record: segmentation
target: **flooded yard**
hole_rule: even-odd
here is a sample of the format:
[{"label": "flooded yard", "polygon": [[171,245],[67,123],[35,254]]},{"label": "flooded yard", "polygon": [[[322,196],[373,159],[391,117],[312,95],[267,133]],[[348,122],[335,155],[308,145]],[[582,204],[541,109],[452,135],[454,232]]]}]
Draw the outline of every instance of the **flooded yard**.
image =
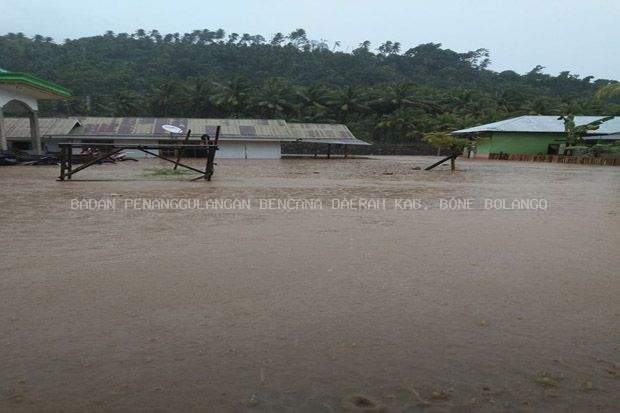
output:
[{"label": "flooded yard", "polygon": [[[213,182],[190,182],[191,175],[169,176],[152,172],[168,165],[154,159],[95,166],[77,174],[72,182],[57,182],[58,167],[0,167],[0,232],[2,236],[0,283],[0,411],[296,411],[541,410],[617,410],[620,406],[620,254],[620,168],[556,164],[458,160],[455,173],[443,166],[431,171],[415,170],[433,164],[434,157],[372,157],[355,159],[218,160]],[[232,201],[249,202],[250,208],[239,207]],[[202,169],[202,159],[187,161]]]}]

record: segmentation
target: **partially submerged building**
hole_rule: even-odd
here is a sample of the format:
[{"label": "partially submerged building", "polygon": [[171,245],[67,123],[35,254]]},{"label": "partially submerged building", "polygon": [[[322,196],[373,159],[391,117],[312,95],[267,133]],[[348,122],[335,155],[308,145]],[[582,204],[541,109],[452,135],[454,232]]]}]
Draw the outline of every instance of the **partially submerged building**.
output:
[{"label": "partially submerged building", "polygon": [[[38,100],[52,100],[65,99],[71,96],[70,91],[59,85],[28,74],[12,72],[0,69],[0,150],[7,150],[9,146],[9,139],[16,133],[22,138],[25,130],[29,131],[27,137],[30,142],[30,151],[36,154],[42,153],[41,132],[41,127],[38,116]],[[26,128],[20,125],[18,133],[8,129],[5,119],[5,111],[16,114],[28,116]]]},{"label": "partially submerged building", "polygon": [[[59,85],[27,74],[11,72],[0,69],[0,150],[19,150],[36,154],[59,151],[58,143],[64,141],[83,143],[149,144],[179,142],[190,130],[192,139],[206,134],[214,138],[218,125],[220,129],[218,158],[277,159],[281,157],[281,144],[288,142],[323,144],[329,149],[332,145],[370,145],[356,138],[345,125],[319,124],[293,124],[277,119],[213,119],[134,117],[96,117],[38,118],[38,99],[65,99],[71,97],[70,91]],[[183,130],[182,134],[173,135],[163,129],[162,125],[173,125]],[[27,117],[5,118],[5,111],[18,116],[27,115]],[[142,152],[136,151],[130,155],[145,156]]]},{"label": "partially submerged building", "polygon": [[[563,154],[566,142],[566,135],[563,121],[556,116],[528,115],[455,131],[451,134],[466,137],[477,137],[475,157],[488,158],[490,153],[541,155]],[[612,141],[620,139],[620,117],[616,117],[601,124],[597,130],[590,131],[584,140],[589,141]],[[603,118],[605,116],[575,116],[574,121],[577,126],[587,124]]]},{"label": "partially submerged building", "polygon": [[[4,128],[3,128],[7,149],[24,151],[29,153],[33,152],[33,144],[31,136],[30,120],[27,118],[4,118]],[[67,118],[38,118],[38,132],[42,140],[50,136],[59,135],[65,135],[69,134],[79,126],[79,122],[75,119]]]},{"label": "partially submerged building", "polygon": [[[202,119],[196,118],[76,117],[74,118],[41,118],[40,123],[44,146],[48,152],[58,152],[58,142],[66,141],[85,143],[167,143],[182,140],[187,132],[191,132],[192,139],[207,133],[213,139],[218,125],[220,130],[218,158],[257,159],[279,159],[281,155],[281,145],[288,142],[308,143],[318,145],[325,145],[327,149],[332,145],[370,145],[366,142],[357,139],[345,125],[333,124],[289,123],[283,120],[271,119]],[[27,136],[27,119],[19,118],[7,118],[7,141],[12,148],[30,151],[32,147]],[[179,127],[185,133],[172,135],[163,129],[162,125],[171,125]],[[144,156],[143,152],[126,150],[130,156]]]}]

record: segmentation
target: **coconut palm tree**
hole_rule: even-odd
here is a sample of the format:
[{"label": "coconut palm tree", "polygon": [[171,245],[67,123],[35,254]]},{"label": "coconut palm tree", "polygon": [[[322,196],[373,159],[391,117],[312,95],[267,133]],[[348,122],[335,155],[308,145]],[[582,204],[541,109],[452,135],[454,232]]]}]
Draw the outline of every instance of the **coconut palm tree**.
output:
[{"label": "coconut palm tree", "polygon": [[411,83],[402,82],[390,85],[380,88],[377,98],[370,102],[371,107],[379,110],[383,113],[389,113],[401,108],[420,108],[428,113],[437,113],[442,111],[441,106],[434,102],[417,98],[414,93],[414,85]]},{"label": "coconut palm tree", "polygon": [[259,109],[266,117],[274,118],[280,118],[284,117],[284,112],[291,108],[291,89],[290,85],[280,79],[274,78],[266,80],[260,91],[256,100],[256,104]]},{"label": "coconut palm tree", "polygon": [[168,80],[163,82],[154,88],[149,95],[150,109],[155,116],[171,116],[181,114],[184,110],[185,96],[187,95],[187,91],[185,83],[172,80]]},{"label": "coconut palm tree", "polygon": [[140,28],[141,29],[137,29],[135,33],[135,37],[138,39],[142,39],[146,38],[146,32],[145,30]]},{"label": "coconut palm tree", "polygon": [[612,99],[616,97],[620,97],[620,82],[614,82],[601,87],[597,91],[595,95],[596,98],[601,101],[607,101]]},{"label": "coconut palm tree", "polygon": [[237,44],[241,45],[246,46],[250,44],[252,40],[252,36],[250,34],[246,33],[244,33],[241,37]]},{"label": "coconut palm tree", "polygon": [[411,108],[401,108],[389,114],[383,115],[380,121],[376,124],[376,129],[381,130],[385,130],[392,140],[401,142],[411,140],[419,135],[420,131],[416,123],[419,118],[419,113]]},{"label": "coconut palm tree", "polygon": [[290,43],[296,47],[302,47],[308,43],[307,35],[305,30],[300,28],[289,34],[288,38],[290,41]]},{"label": "coconut palm tree", "polygon": [[159,44],[162,40],[162,36],[159,32],[158,30],[151,30],[149,33],[149,37],[154,41]]},{"label": "coconut palm tree", "polygon": [[216,30],[214,34],[214,39],[218,41],[219,42],[223,40],[225,36],[225,32],[224,30],[220,28],[221,29]]},{"label": "coconut palm tree", "polygon": [[332,94],[327,102],[327,104],[334,112],[340,121],[344,121],[355,113],[364,113],[369,111],[370,109],[368,105],[368,94],[360,88],[355,86],[348,86],[337,90]]},{"label": "coconut palm tree", "polygon": [[215,83],[217,90],[213,97],[213,102],[217,105],[227,114],[238,116],[244,113],[243,109],[247,109],[247,105],[250,99],[251,88],[245,79],[241,78],[236,79],[225,83]]},{"label": "coconut palm tree", "polygon": [[285,38],[285,37],[281,32],[277,32],[279,33],[274,34],[271,40],[270,41],[270,45],[273,46],[279,46],[284,42]]},{"label": "coconut palm tree", "polygon": [[195,117],[208,117],[216,115],[217,110],[216,106],[212,98],[214,93],[215,87],[211,82],[201,78],[194,79],[189,89],[189,96],[191,111],[192,111],[191,115]]},{"label": "coconut palm tree", "polygon": [[314,84],[310,86],[297,88],[295,92],[297,99],[297,103],[294,104],[297,120],[306,121],[315,120],[325,115],[327,108],[329,97],[328,89],[320,84]]},{"label": "coconut palm tree", "polygon": [[239,34],[237,33],[230,33],[228,37],[227,43],[231,45],[234,44],[236,44],[239,38]]}]

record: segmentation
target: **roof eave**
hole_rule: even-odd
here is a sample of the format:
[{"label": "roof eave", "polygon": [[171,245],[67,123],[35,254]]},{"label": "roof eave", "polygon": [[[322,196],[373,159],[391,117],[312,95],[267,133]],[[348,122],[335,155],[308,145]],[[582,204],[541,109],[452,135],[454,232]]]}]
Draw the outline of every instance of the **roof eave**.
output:
[{"label": "roof eave", "polygon": [[34,76],[22,73],[9,72],[7,73],[0,73],[0,83],[24,84],[40,91],[54,96],[60,99],[70,98],[72,94],[70,90],[52,82],[47,81]]}]

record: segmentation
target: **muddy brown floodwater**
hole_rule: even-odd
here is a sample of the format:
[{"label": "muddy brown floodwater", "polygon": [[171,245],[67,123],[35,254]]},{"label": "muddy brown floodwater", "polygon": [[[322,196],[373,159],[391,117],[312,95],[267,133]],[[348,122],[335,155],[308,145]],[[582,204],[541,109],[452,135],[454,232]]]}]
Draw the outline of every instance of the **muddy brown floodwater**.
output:
[{"label": "muddy brown floodwater", "polygon": [[[619,407],[620,284],[620,168],[534,163],[459,161],[455,174],[443,167],[429,172],[411,169],[431,164],[435,158],[378,157],[363,159],[220,160],[213,182],[187,182],[190,176],[172,177],[152,173],[164,164],[154,160],[97,166],[81,172],[73,182],[56,182],[57,167],[4,167],[0,169],[0,275],[0,411],[375,411],[512,410],[617,411]],[[323,209],[249,209],[126,209],[125,201],[140,199],[320,199]],[[548,209],[483,209],[486,200],[543,199]],[[332,209],[332,199],[387,198],[385,209]],[[74,199],[116,200],[115,210],[72,210]],[[473,199],[472,209],[441,210],[440,199]],[[417,199],[424,209],[395,210],[396,199]]]}]

